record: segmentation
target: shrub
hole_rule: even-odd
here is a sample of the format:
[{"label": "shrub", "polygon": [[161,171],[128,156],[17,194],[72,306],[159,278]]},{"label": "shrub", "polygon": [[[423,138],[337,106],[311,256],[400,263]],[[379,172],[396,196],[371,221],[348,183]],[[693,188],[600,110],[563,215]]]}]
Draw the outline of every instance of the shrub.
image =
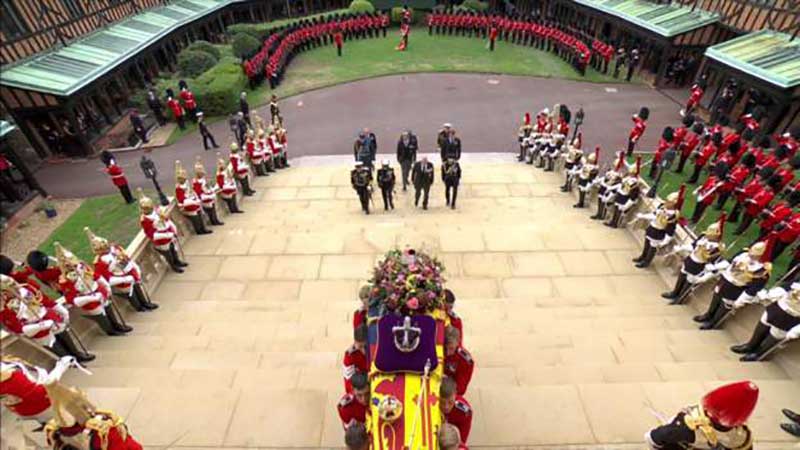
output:
[{"label": "shrub", "polygon": [[355,13],[374,13],[375,9],[372,3],[366,0],[353,0],[348,8],[350,12]]},{"label": "shrub", "polygon": [[[394,24],[399,24],[401,21],[403,13],[403,7],[393,7],[391,10],[391,22]],[[416,24],[421,20],[419,14],[412,8],[408,8],[411,12],[411,24]]]},{"label": "shrub", "polygon": [[464,0],[460,6],[468,10],[478,12],[482,12],[488,10],[488,2],[482,2],[479,0]]},{"label": "shrub", "polygon": [[245,59],[257,52],[262,45],[260,41],[251,35],[246,33],[238,33],[233,37],[232,44],[232,50],[234,55],[241,59]]},{"label": "shrub", "polygon": [[215,57],[218,61],[221,56],[221,53],[219,49],[209,42],[203,40],[199,40],[194,42],[187,47],[187,50],[191,50],[202,51],[210,54]]},{"label": "shrub", "polygon": [[219,64],[212,69],[204,73],[189,84],[195,87],[195,92],[201,110],[208,116],[228,115],[238,107],[239,94],[246,87],[247,81],[237,60],[231,57],[221,59]]},{"label": "shrub", "polygon": [[181,51],[178,57],[178,65],[180,76],[193,78],[208,70],[217,63],[217,59],[211,54],[202,51],[186,49],[188,50]]},{"label": "shrub", "polygon": [[242,23],[230,25],[226,28],[226,32],[230,35],[234,36],[238,34],[248,34],[260,40],[261,40],[265,29],[272,27],[272,23],[256,24]]}]

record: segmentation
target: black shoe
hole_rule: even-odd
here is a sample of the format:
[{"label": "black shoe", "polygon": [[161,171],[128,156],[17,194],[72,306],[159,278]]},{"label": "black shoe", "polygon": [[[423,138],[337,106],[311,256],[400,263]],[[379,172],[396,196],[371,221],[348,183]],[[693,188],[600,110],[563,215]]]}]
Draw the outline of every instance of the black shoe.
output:
[{"label": "black shoe", "polygon": [[706,321],[708,322],[703,322],[699,328],[701,330],[709,330],[714,329],[714,323],[710,322],[712,321]]},{"label": "black shoe", "polygon": [[207,229],[205,230],[204,230],[197,234],[203,235],[210,234],[214,233],[213,232],[213,230],[209,230]]},{"label": "black shoe", "polygon": [[702,323],[707,321],[710,319],[710,315],[706,314],[702,314],[693,317],[693,321],[700,323]]},{"label": "black shoe", "polygon": [[176,273],[184,273],[184,269],[178,266],[174,266],[170,268],[172,269],[172,271]]},{"label": "black shoe", "polygon": [[784,423],[780,424],[781,429],[790,434],[797,437],[800,437],[800,426],[796,423]]},{"label": "black shoe", "polygon": [[673,300],[678,298],[678,293],[677,293],[673,291],[668,291],[670,292],[665,292],[661,294],[661,297],[665,299]]},{"label": "black shoe", "polygon": [[96,359],[96,355],[89,353],[81,353],[73,355],[77,361],[83,363],[90,362]]},{"label": "black shoe", "polygon": [[750,353],[741,357],[739,360],[743,362],[755,362],[759,360],[760,354],[756,353]]},{"label": "black shoe", "polygon": [[789,419],[797,424],[800,424],[800,414],[796,413],[795,412],[788,409],[782,409],[782,413]]},{"label": "black shoe", "polygon": [[643,261],[642,261],[635,264],[635,267],[640,268],[647,268],[649,265],[650,264]]},{"label": "black shoe", "polygon": [[746,344],[735,345],[730,347],[730,350],[735,353],[740,354],[747,354],[754,351],[756,349],[751,347],[748,343],[744,343]]}]

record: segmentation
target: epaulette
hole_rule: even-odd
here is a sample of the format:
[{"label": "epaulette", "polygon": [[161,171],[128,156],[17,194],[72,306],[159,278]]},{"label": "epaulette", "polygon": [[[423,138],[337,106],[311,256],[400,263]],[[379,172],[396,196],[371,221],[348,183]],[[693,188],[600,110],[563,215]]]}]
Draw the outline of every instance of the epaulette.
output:
[{"label": "epaulette", "polygon": [[338,404],[338,407],[342,408],[347,406],[353,402],[355,397],[351,394],[347,394],[342,398]]},{"label": "epaulette", "polygon": [[467,415],[471,414],[471,409],[469,405],[463,402],[457,400],[454,405],[456,409]]},{"label": "epaulette", "polygon": [[457,350],[458,354],[466,361],[469,363],[473,362],[472,358],[468,351],[463,348],[464,347],[459,347]]}]

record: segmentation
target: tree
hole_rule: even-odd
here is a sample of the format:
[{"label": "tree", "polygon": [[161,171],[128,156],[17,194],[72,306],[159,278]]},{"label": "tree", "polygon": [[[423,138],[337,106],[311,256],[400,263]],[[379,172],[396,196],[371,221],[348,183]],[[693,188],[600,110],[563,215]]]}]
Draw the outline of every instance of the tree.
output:
[{"label": "tree", "polygon": [[255,53],[260,48],[261,44],[256,38],[249,34],[243,33],[238,33],[233,37],[232,44],[232,48],[234,55],[242,59],[242,60],[246,59]]}]

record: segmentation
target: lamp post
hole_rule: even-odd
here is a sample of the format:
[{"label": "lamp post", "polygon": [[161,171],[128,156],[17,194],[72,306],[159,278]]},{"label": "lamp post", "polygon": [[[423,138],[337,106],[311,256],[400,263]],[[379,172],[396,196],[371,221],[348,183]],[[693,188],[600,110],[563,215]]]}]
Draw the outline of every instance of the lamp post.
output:
[{"label": "lamp post", "polygon": [[162,206],[166,206],[170,203],[166,196],[161,189],[157,179],[158,172],[154,162],[145,155],[142,155],[140,163],[140,166],[146,178],[151,179],[158,194],[160,203]]},{"label": "lamp post", "polygon": [[658,186],[661,180],[662,174],[670,168],[677,155],[676,147],[671,147],[664,153],[663,157],[658,166],[657,175],[653,181],[650,190],[645,194],[649,198],[655,198],[657,194]]}]

